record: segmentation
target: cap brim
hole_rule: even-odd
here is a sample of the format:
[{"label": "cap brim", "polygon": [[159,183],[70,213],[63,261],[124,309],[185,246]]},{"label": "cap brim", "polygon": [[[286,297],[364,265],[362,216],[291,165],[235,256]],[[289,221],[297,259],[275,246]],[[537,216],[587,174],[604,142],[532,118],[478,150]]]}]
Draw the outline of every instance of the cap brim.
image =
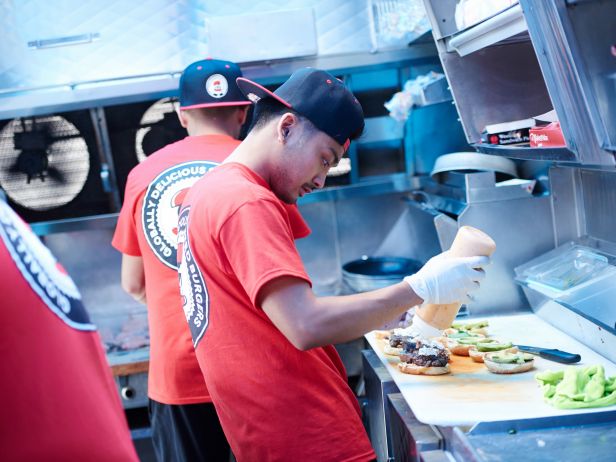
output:
[{"label": "cap brim", "polygon": [[248,99],[254,103],[258,102],[261,99],[268,98],[272,98],[278,101],[285,106],[292,109],[292,105],[269,90],[255,82],[242,77],[237,77],[236,82],[240,90]]},{"label": "cap brim", "polygon": [[206,103],[187,106],[180,106],[180,110],[187,110],[201,108],[221,107],[228,106],[240,106],[249,105],[253,103],[250,101],[233,101],[229,102],[209,103]]}]

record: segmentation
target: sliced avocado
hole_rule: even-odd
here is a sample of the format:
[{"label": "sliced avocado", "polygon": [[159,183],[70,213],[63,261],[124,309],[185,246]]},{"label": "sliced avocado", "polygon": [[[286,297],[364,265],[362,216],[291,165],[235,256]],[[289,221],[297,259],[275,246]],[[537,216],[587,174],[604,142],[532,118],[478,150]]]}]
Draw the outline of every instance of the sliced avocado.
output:
[{"label": "sliced avocado", "polygon": [[504,364],[512,364],[516,363],[521,364],[527,361],[534,359],[533,356],[525,353],[511,353],[503,352],[499,353],[491,354],[487,359],[494,362]]},{"label": "sliced avocado", "polygon": [[454,333],[452,333],[447,335],[448,338],[452,338],[456,339],[463,338],[471,336],[468,332],[464,331],[458,331]]},{"label": "sliced avocado", "polygon": [[477,350],[481,352],[486,352],[497,351],[507,349],[513,346],[511,342],[503,343],[499,343],[495,341],[490,342],[480,342],[476,343]]},{"label": "sliced avocado", "polygon": [[490,324],[487,320],[481,320],[483,321],[479,321],[472,323],[454,323],[450,326],[455,329],[468,331],[473,329],[477,329],[481,328],[486,327]]},{"label": "sliced avocado", "polygon": [[486,343],[494,342],[494,340],[476,336],[470,336],[466,337],[457,339],[458,343],[466,345],[475,345],[481,342],[482,343]]}]

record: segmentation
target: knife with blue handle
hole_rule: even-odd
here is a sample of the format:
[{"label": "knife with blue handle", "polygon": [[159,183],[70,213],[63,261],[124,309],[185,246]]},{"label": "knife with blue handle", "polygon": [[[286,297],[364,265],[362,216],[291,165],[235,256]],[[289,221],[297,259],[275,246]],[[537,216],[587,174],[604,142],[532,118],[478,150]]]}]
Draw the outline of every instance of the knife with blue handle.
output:
[{"label": "knife with blue handle", "polygon": [[537,355],[545,359],[565,364],[573,364],[578,362],[582,359],[580,355],[567,352],[556,349],[548,349],[530,346],[520,345],[516,345],[521,351],[526,352]]}]

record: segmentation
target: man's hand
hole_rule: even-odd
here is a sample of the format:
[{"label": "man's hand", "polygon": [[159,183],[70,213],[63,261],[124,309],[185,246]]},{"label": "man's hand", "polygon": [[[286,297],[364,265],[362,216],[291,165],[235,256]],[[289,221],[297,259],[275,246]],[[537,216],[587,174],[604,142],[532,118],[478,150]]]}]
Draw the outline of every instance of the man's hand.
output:
[{"label": "man's hand", "polygon": [[403,278],[411,287],[416,294],[423,299],[424,303],[439,304],[447,304],[459,302],[466,302],[470,291],[479,288],[479,282],[484,279],[485,273],[482,268],[490,262],[489,257],[451,257],[445,252],[432,258],[415,274]]}]

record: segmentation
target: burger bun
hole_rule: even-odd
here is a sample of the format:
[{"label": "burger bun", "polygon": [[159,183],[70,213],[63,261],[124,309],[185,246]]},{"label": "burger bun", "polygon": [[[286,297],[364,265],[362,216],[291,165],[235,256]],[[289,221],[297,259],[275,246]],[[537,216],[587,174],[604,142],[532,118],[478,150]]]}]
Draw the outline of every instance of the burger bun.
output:
[{"label": "burger bun", "polygon": [[409,363],[403,362],[398,363],[398,367],[400,371],[407,374],[418,375],[441,375],[450,373],[450,369],[449,365],[441,367],[425,366],[419,366]]}]

